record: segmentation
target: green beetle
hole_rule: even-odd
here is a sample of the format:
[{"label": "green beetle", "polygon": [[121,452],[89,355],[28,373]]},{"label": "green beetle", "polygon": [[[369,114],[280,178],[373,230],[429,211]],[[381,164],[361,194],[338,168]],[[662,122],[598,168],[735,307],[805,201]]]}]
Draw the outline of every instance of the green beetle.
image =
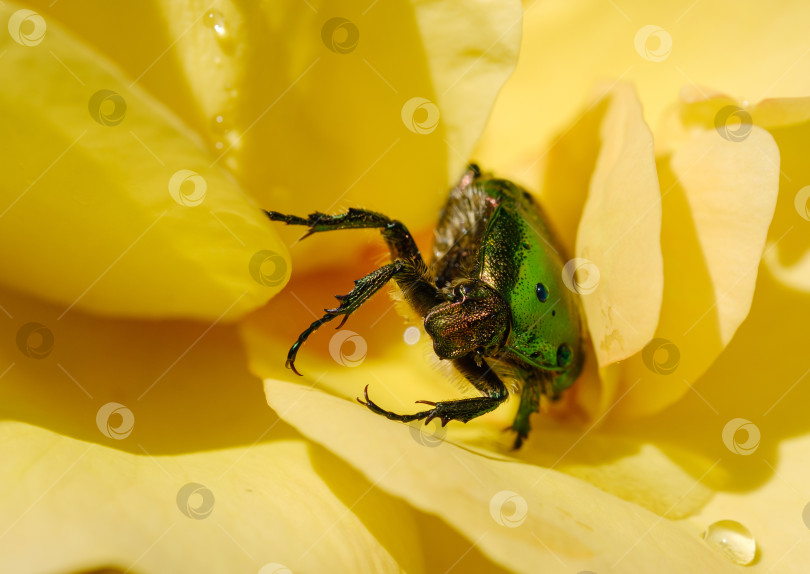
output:
[{"label": "green beetle", "polygon": [[555,400],[563,390],[572,385],[583,368],[583,329],[578,294],[564,286],[564,260],[543,215],[530,194],[512,182],[484,175],[473,163],[450,193],[437,225],[433,259],[427,267],[409,231],[402,223],[370,210],[352,209],[336,216],[316,212],[305,218],[268,211],[269,219],[308,227],[306,237],[316,232],[379,227],[391,253],[391,262],[358,280],[349,294],[337,297],[341,304],[310,325],[298,338],[289,351],[286,366],[300,375],[294,364],[298,350],[311,333],[325,323],[342,315],[341,327],[348,317],[389,281],[394,279],[408,304],[422,318],[438,358],[451,360],[455,367],[483,396],[439,402],[417,401],[433,407],[416,413],[401,415],[383,409],[369,398],[367,385],[360,403],[379,415],[403,422],[439,418],[444,426],[451,420],[467,422],[497,408],[509,395],[502,378],[512,378],[520,384],[520,404],[511,428],[516,432],[515,448],[519,448],[530,431],[530,415],[539,409],[541,394]]}]

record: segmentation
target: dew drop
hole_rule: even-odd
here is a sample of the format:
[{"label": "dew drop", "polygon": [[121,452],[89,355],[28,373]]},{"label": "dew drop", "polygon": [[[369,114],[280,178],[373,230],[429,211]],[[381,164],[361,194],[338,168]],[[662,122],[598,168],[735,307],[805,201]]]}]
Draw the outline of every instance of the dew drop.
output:
[{"label": "dew drop", "polygon": [[707,543],[718,550],[731,561],[740,565],[748,565],[753,561],[756,553],[756,542],[753,536],[747,528],[738,522],[731,520],[722,520],[713,523],[708,526],[703,536]]},{"label": "dew drop", "polygon": [[420,340],[421,336],[420,330],[417,327],[411,326],[405,330],[403,337],[406,344],[410,345],[414,345]]},{"label": "dew drop", "polygon": [[224,131],[226,127],[225,118],[222,114],[216,114],[212,119],[212,124],[215,129]]},{"label": "dew drop", "polygon": [[242,144],[242,138],[241,134],[236,130],[230,129],[225,132],[225,141],[227,142],[229,149],[236,151],[240,151]]},{"label": "dew drop", "polygon": [[223,39],[227,37],[227,29],[226,29],[224,16],[219,12],[215,10],[210,10],[205,15],[203,19],[206,25],[213,30],[220,39]]}]

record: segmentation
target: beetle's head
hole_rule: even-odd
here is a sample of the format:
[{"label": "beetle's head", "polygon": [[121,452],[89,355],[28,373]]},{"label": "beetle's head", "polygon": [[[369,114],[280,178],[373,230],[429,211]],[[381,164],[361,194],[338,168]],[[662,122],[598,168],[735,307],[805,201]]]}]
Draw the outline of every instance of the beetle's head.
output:
[{"label": "beetle's head", "polygon": [[509,333],[511,318],[508,304],[497,291],[481,280],[473,279],[457,283],[448,294],[450,300],[433,307],[427,314],[424,321],[425,331],[433,338],[434,352],[442,359],[453,359],[462,357],[472,352],[482,350],[484,355],[491,355],[505,343]]}]

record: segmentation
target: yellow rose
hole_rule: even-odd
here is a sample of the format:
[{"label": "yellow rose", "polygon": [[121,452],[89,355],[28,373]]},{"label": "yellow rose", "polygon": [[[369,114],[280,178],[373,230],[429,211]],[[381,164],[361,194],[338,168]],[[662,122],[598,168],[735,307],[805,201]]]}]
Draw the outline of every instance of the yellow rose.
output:
[{"label": "yellow rose", "polygon": [[[639,3],[539,3],[525,6],[524,42],[518,70],[503,91],[476,156],[485,166],[537,190],[569,254],[593,262],[600,285],[582,298],[594,349],[581,379],[561,404],[533,418],[534,431],[520,452],[505,449],[514,402],[467,425],[411,427],[384,420],[353,403],[367,383],[377,402],[404,413],[418,400],[459,397],[450,373],[435,369],[424,332],[418,342],[384,296],[373,299],[339,331],[316,333],[298,358],[303,380],[284,368],[285,350],[319,311],[386,255],[371,233],[332,234],[293,244],[301,229],[282,229],[279,241],[257,207],[299,214],[368,206],[406,221],[427,248],[436,211],[469,154],[513,56],[520,18],[514,10],[443,2],[353,5],[338,13],[311,3],[263,10],[232,4],[149,2],[124,14],[88,3],[34,3],[37,18],[6,4],[11,38],[0,61],[9,128],[4,151],[15,167],[2,189],[10,209],[0,223],[7,265],[3,303],[7,349],[4,371],[4,490],[0,561],[10,571],[75,571],[106,567],[134,571],[356,571],[733,572],[737,566],[700,538],[707,524],[726,518],[745,524],[758,542],[755,570],[800,571],[807,561],[802,518],[807,435],[802,422],[803,328],[810,316],[805,252],[808,229],[801,214],[804,102],[746,103],[727,98],[806,95],[800,12],[787,19],[771,4],[755,14],[705,0],[655,8]],[[354,341],[354,361],[342,355],[347,332]],[[678,97],[683,84],[706,87]],[[266,409],[256,375],[265,379]]]}]

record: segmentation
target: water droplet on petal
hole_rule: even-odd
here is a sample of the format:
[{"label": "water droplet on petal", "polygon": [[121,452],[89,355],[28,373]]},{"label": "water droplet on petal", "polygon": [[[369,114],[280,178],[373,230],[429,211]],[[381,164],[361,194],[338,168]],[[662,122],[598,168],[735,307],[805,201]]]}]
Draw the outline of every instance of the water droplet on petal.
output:
[{"label": "water droplet on petal", "polygon": [[231,129],[226,131],[225,135],[225,139],[228,144],[229,148],[237,151],[241,149],[242,145],[242,138],[241,133],[235,130]]},{"label": "water droplet on petal", "polygon": [[226,29],[224,16],[219,12],[215,10],[209,10],[202,19],[208,27],[212,29],[221,40],[227,37],[227,29]]},{"label": "water droplet on petal", "polygon": [[707,543],[718,550],[735,564],[748,565],[753,561],[756,553],[756,542],[752,534],[744,525],[732,520],[722,520],[713,523],[708,526],[703,536]]}]

